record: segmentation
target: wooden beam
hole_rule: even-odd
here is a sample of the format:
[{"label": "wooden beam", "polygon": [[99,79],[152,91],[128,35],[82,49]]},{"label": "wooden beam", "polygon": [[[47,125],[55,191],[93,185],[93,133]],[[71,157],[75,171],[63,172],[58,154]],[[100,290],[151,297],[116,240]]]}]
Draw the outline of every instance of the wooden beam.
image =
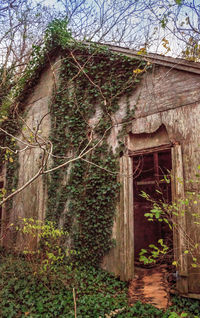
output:
[{"label": "wooden beam", "polygon": [[154,152],[153,154],[154,160],[154,174],[156,183],[159,184],[159,171],[158,156],[158,152]]},{"label": "wooden beam", "polygon": [[184,200],[185,194],[184,189],[184,185],[182,156],[181,145],[175,144],[172,150],[172,166],[173,176],[172,180],[173,186],[172,198],[179,208],[178,215],[175,219],[174,233],[174,243],[175,259],[178,263],[178,275],[179,277],[177,281],[177,290],[181,293],[188,294],[188,256],[183,252],[187,249],[186,238],[185,236],[187,232],[186,223],[186,216],[184,210],[184,205],[181,205],[181,200]]},{"label": "wooden beam", "polygon": [[134,156],[146,154],[150,153],[163,151],[171,149],[172,145],[173,144],[166,144],[161,146],[149,148],[143,150],[133,151],[129,150],[128,153],[129,156]]}]

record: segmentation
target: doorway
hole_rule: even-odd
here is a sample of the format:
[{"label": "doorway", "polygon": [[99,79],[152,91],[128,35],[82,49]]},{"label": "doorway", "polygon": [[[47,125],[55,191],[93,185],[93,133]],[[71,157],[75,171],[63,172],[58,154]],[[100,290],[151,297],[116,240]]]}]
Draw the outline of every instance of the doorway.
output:
[{"label": "doorway", "polygon": [[167,203],[171,203],[172,199],[171,183],[170,176],[172,168],[171,148],[164,149],[160,148],[156,150],[148,149],[144,151],[132,156],[133,164],[133,189],[134,229],[134,249],[135,261],[138,262],[140,251],[144,249],[148,250],[150,244],[158,245],[158,240],[162,238],[164,242],[172,251],[173,247],[173,235],[169,227],[165,222],[153,221],[149,221],[145,214],[151,211],[153,204],[141,195],[144,192],[157,202],[160,201]]}]

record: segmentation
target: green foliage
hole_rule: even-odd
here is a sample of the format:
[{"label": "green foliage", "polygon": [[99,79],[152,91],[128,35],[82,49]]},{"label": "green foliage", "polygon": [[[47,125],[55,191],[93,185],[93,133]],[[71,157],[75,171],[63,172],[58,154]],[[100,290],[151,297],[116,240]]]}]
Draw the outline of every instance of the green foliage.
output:
[{"label": "green foliage", "polygon": [[160,22],[162,28],[165,29],[167,25],[168,22],[167,15],[164,15],[161,21]]},{"label": "green foliage", "polygon": [[[186,47],[182,52],[184,58],[187,60],[195,62],[199,62],[200,50],[200,45],[199,40],[192,36],[188,39],[188,43]],[[188,24],[188,16],[186,19],[186,24]]]},{"label": "green foliage", "polygon": [[[126,123],[133,118],[134,107],[131,108],[128,99],[142,76],[151,66],[143,61],[122,56],[111,52],[108,48],[94,44],[86,45],[74,42],[67,28],[67,19],[61,20],[55,19],[48,27],[45,34],[44,45],[40,47],[34,46],[30,61],[23,75],[2,102],[1,109],[3,113],[1,127],[16,136],[22,123],[18,122],[16,115],[13,110],[17,104],[19,114],[24,115],[25,100],[27,96],[37,82],[41,72],[54,55],[59,53],[62,58],[59,80],[55,88],[50,107],[52,129],[50,137],[53,145],[53,168],[65,162],[67,157],[75,157],[90,146],[94,149],[83,158],[88,161],[78,160],[74,164],[54,172],[47,178],[48,190],[48,202],[47,219],[58,223],[61,218],[65,228],[73,239],[76,248],[80,251],[79,258],[83,263],[88,262],[96,266],[101,262],[102,258],[112,245],[111,234],[116,204],[119,192],[119,184],[117,180],[118,164],[118,155],[114,154],[107,143],[111,128],[114,122],[114,116],[119,107],[119,101],[122,96],[126,96],[126,113],[121,131],[125,130]],[[7,183],[7,195],[17,186],[17,166],[18,156],[12,157],[14,163],[8,160]],[[96,112],[97,105],[100,109],[101,115],[96,125],[90,127],[89,122]],[[2,146],[11,146],[11,138],[5,136],[1,132],[2,138],[0,142]],[[1,155],[5,157],[6,153],[1,150]],[[9,201],[9,210],[12,206],[12,201]],[[3,111],[5,107],[7,111],[6,116]],[[123,140],[119,140],[119,144],[123,145]],[[102,137],[102,143],[98,142]]]},{"label": "green foliage", "polygon": [[[3,100],[4,100],[5,96],[7,96],[10,90],[14,84],[13,79],[13,73],[12,69],[6,69],[5,67],[1,67],[3,68],[0,68],[0,105],[1,105]],[[8,101],[6,105],[6,102],[3,108],[2,105],[0,108],[0,121],[2,118],[2,116],[6,116],[7,114],[7,107]]]},{"label": "green foliage", "polygon": [[175,295],[172,299],[172,303],[171,310],[173,310],[177,313],[179,313],[183,312],[187,313],[187,318],[196,318],[200,317],[200,301],[198,300],[182,297]]},{"label": "green foliage", "polygon": [[[39,220],[35,220],[32,218],[28,219],[24,218],[19,221],[18,226],[15,226],[15,230],[23,236],[23,241],[25,242],[24,247],[23,253],[26,258],[31,262],[35,269],[34,272],[55,271],[58,265],[60,265],[65,261],[71,259],[71,256],[76,254],[75,250],[67,248],[66,244],[69,237],[68,232],[62,230],[56,227],[54,223],[50,221],[43,222]],[[30,242],[34,242],[37,246],[30,250]],[[39,243],[35,243],[39,240]],[[14,224],[11,225],[14,227]]]},{"label": "green foliage", "polygon": [[[108,252],[113,243],[111,239],[111,234],[116,204],[119,193],[119,185],[117,181],[118,161],[118,155],[113,153],[107,144],[107,140],[113,123],[111,118],[119,108],[119,100],[122,95],[127,97],[127,114],[125,123],[133,117],[128,100],[129,95],[136,87],[135,79],[139,80],[142,75],[140,73],[135,77],[133,70],[138,69],[138,65],[145,71],[146,63],[114,54],[107,49],[93,44],[87,47],[81,43],[71,44],[69,48],[64,48],[59,86],[55,89],[50,108],[52,122],[51,139],[54,149],[54,157],[53,168],[65,162],[67,157],[71,156],[75,157],[89,147],[94,149],[83,158],[88,161],[78,160],[73,164],[52,173],[48,180],[48,202],[47,219],[57,221],[64,216],[64,226],[70,234],[79,253],[78,258],[83,264],[87,263],[97,266],[101,261],[106,252]],[[97,124],[93,127],[89,125],[90,119],[95,115],[97,104],[100,109],[101,113]],[[77,67],[84,65],[83,71],[79,72]],[[103,137],[101,144],[97,142]]]},{"label": "green foliage", "polygon": [[178,4],[178,6],[182,5],[183,4],[183,0],[175,0],[176,4]]},{"label": "green foliage", "polygon": [[[102,258],[112,245],[111,234],[117,194],[118,194],[119,186],[116,179],[116,175],[112,175],[98,170],[93,166],[86,166],[86,172],[88,169],[88,174],[84,181],[85,185],[81,185],[81,181],[77,173],[81,171],[77,169],[77,163],[72,172],[70,185],[68,187],[69,194],[71,202],[70,207],[71,211],[75,211],[74,219],[76,217],[77,228],[73,230],[73,235],[75,246],[81,253],[79,256],[83,263],[89,263],[94,265],[98,265]],[[93,162],[106,167],[111,170],[111,168],[116,169],[114,160],[111,155],[106,158],[105,162],[98,160],[99,154],[96,154],[96,159],[93,155]],[[77,187],[79,192],[77,195]]]},{"label": "green foliage", "polygon": [[165,243],[164,245],[163,239],[160,239],[158,240],[159,246],[153,245],[155,244],[150,244],[149,246],[149,250],[147,251],[146,249],[142,249],[139,254],[139,260],[145,264],[147,264],[156,263],[156,262],[160,256],[167,254],[169,250],[169,248]]},{"label": "green foliage", "polygon": [[[43,45],[39,46],[37,45],[33,45],[31,54],[29,62],[26,67],[22,75],[14,84],[11,80],[14,75],[10,70],[7,70],[7,76],[5,81],[4,77],[5,69],[0,69],[1,92],[0,97],[0,121],[6,120],[8,115],[12,112],[15,105],[19,102],[23,102],[28,95],[32,88],[36,83],[41,73],[41,72],[49,61],[53,53],[57,49],[63,48],[67,46],[68,42],[72,39],[70,33],[67,29],[67,25],[68,23],[66,19],[61,20],[55,19],[48,26],[45,33]],[[23,108],[21,103],[21,108]]]},{"label": "green foliage", "polygon": [[49,275],[46,271],[40,275],[33,275],[31,265],[21,259],[14,260],[12,256],[1,262],[0,270],[0,287],[1,309],[1,317],[23,317],[27,316],[34,317],[74,317],[73,287],[76,291],[77,313],[77,317],[98,317],[115,308],[127,304],[126,297],[127,290],[126,285],[105,272],[91,268],[87,269],[83,267],[78,269],[69,270],[68,266],[57,267],[57,271]]},{"label": "green foliage", "polygon": [[45,43],[47,47],[54,48],[59,46],[63,48],[67,48],[66,47],[71,40],[72,40],[70,31],[68,29],[68,20],[69,19],[65,18],[61,20],[59,19],[55,19],[50,23],[49,24],[45,32]]},{"label": "green foliage", "polygon": [[[145,213],[144,216],[151,222],[162,222],[169,227],[169,230],[174,232],[177,235],[181,235],[184,241],[184,246],[182,249],[182,256],[186,258],[189,256],[190,262],[190,266],[194,268],[200,267],[199,250],[200,245],[197,236],[195,237],[193,232],[198,231],[198,227],[200,224],[200,218],[199,213],[195,211],[200,202],[200,194],[196,191],[186,191],[184,197],[180,198],[173,202],[165,202],[163,193],[157,189],[156,191],[161,197],[160,199],[151,197],[151,196],[143,191],[141,192],[141,196],[151,203],[151,207],[150,212]],[[161,238],[158,242],[161,246],[155,246],[154,244],[150,244],[148,250],[142,249],[140,253],[140,260],[146,264],[155,263],[159,258],[162,254],[166,254],[171,251],[170,247],[165,244]],[[187,229],[179,224],[181,219],[187,217],[185,216],[189,216],[190,221],[193,228],[192,231]],[[198,172],[195,179],[191,179],[185,182],[194,188],[199,184],[199,178],[200,176]],[[171,264],[177,267],[179,266],[179,259],[175,259]],[[164,176],[163,182],[170,183],[170,176]],[[184,181],[179,178],[178,182],[182,185]],[[196,168],[199,170],[199,166]]]},{"label": "green foliage", "polygon": [[31,263],[26,261],[22,258],[17,258],[11,255],[6,257],[0,256],[0,315],[2,318],[7,317],[30,317],[34,318],[38,317],[57,317],[74,318],[74,308],[73,289],[75,289],[77,313],[77,318],[108,318],[112,317],[123,318],[173,318],[180,317],[197,318],[200,314],[200,308],[199,301],[195,301],[183,298],[174,298],[172,307],[165,311],[158,309],[151,305],[145,304],[138,302],[132,306],[128,306],[127,291],[127,284],[120,281],[104,271],[90,267],[87,268],[83,267],[69,267],[67,263],[57,267],[57,272],[52,272],[34,273]]}]

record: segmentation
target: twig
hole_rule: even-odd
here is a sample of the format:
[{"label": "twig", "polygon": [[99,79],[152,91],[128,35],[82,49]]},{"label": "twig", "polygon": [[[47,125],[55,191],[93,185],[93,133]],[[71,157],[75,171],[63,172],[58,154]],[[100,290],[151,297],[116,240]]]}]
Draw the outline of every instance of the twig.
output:
[{"label": "twig", "polygon": [[73,288],[73,293],[74,307],[74,317],[77,318],[77,310],[76,299],[75,288]]}]

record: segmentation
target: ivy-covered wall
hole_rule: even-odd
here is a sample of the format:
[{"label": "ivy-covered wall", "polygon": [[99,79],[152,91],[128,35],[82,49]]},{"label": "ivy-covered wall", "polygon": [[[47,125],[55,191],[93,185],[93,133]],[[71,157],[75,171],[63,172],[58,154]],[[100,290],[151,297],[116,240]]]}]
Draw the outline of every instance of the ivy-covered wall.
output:
[{"label": "ivy-covered wall", "polygon": [[[145,62],[130,58],[111,52],[108,48],[94,44],[85,44],[74,41],[68,32],[63,36],[58,21],[47,31],[47,41],[42,53],[37,47],[32,63],[35,67],[29,67],[29,79],[27,88],[27,76],[15,93],[15,99],[19,105],[19,109],[31,128],[33,129],[37,122],[41,120],[40,130],[43,138],[50,139],[53,151],[46,168],[55,168],[63,164],[70,158],[76,158],[85,151],[84,156],[67,165],[48,174],[41,176],[13,199],[10,220],[14,221],[18,216],[27,217],[33,216],[36,218],[52,220],[69,231],[72,243],[78,251],[78,259],[82,262],[98,266],[113,244],[111,236],[116,207],[119,196],[120,185],[118,181],[119,159],[123,152],[123,137],[126,127],[134,117],[134,105],[130,105],[129,98],[139,83],[141,77],[149,68]],[[7,172],[7,194],[16,186],[15,174],[19,177],[18,187],[32,177],[40,164],[40,150],[34,148],[23,151],[19,158],[12,156],[12,160],[6,160]],[[21,123],[13,133],[23,139],[27,125]],[[15,167],[15,172],[9,177],[10,167]],[[13,161],[20,163],[18,168],[13,165]],[[12,114],[12,106],[7,113]],[[16,142],[21,151],[22,146]],[[40,62],[38,56],[42,56]],[[4,123],[9,121],[3,119]],[[120,117],[120,121],[116,118]]]},{"label": "ivy-covered wall", "polygon": [[[130,93],[135,89],[136,81],[133,71],[138,68],[138,61],[110,53],[108,49],[93,45],[89,47],[81,44],[77,45],[73,48],[66,49],[61,56],[62,61],[59,78],[59,83],[55,90],[50,104],[51,120],[51,132],[50,137],[54,147],[53,168],[65,162],[67,156],[76,156],[87,148],[95,147],[81,160],[77,160],[72,166],[59,169],[48,176],[48,191],[47,218],[52,219],[58,223],[62,218],[62,225],[70,232],[75,246],[80,253],[78,258],[84,261],[97,266],[113,244],[111,237],[113,222],[120,186],[117,178],[119,153],[123,150],[123,137],[118,140],[119,146],[115,154],[109,142],[110,131],[117,126],[122,136],[125,123],[132,119],[133,113],[128,102]],[[122,97],[126,96],[124,124],[115,122],[115,114],[119,109],[119,102]],[[145,62],[140,67],[145,68]],[[84,65],[83,71],[80,69]],[[101,139],[101,143],[97,144]]]}]

